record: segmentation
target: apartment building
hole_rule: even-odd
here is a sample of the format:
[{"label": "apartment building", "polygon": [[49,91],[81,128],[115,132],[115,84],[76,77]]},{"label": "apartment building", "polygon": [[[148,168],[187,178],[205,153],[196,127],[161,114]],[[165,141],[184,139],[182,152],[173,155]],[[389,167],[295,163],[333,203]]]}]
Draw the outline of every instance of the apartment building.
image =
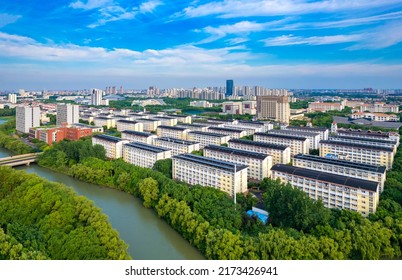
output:
[{"label": "apartment building", "polygon": [[143,131],[151,132],[152,131],[156,131],[158,126],[162,125],[161,124],[161,120],[149,118],[140,118],[135,120],[138,121],[136,122],[143,123]]},{"label": "apartment building", "polygon": [[136,131],[142,132],[143,130],[143,123],[135,122],[137,121],[123,120],[117,120],[116,124],[117,126],[117,131],[131,130]]},{"label": "apartment building", "polygon": [[346,209],[358,212],[366,217],[371,213],[375,213],[379,200],[379,183],[377,182],[359,179],[308,169],[286,165],[274,165],[271,170],[273,180],[279,179],[283,182],[288,183],[294,187],[299,189],[308,194],[310,198],[322,201],[325,207],[329,208]]},{"label": "apartment building", "polygon": [[313,102],[309,104],[307,111],[310,112],[314,112],[318,111],[322,112],[333,111],[340,111],[344,109],[344,106],[340,103],[335,103],[317,102]]},{"label": "apartment building", "polygon": [[360,111],[363,112],[367,111],[373,113],[388,113],[386,112],[394,113],[398,113],[399,111],[399,107],[398,105],[386,104],[382,102],[376,102],[372,104],[364,104],[360,105]]},{"label": "apartment building", "polygon": [[221,146],[213,145],[208,145],[203,149],[204,157],[213,158],[218,160],[231,162],[248,166],[248,178],[260,181],[266,177],[270,177],[270,170],[272,166],[272,156],[262,153],[253,152]]},{"label": "apartment building", "polygon": [[174,117],[162,116],[155,116],[157,117],[153,117],[153,118],[161,121],[161,125],[166,126],[173,126],[177,125],[178,119]]},{"label": "apartment building", "polygon": [[269,119],[277,121],[284,123],[289,123],[290,115],[289,96],[257,96],[257,115],[258,119]]},{"label": "apartment building", "polygon": [[192,141],[198,142],[200,143],[200,147],[202,150],[205,146],[210,145],[218,145],[227,144],[230,138],[230,136],[228,135],[224,135],[216,133],[205,132],[199,131],[190,131],[187,135],[187,140]]},{"label": "apartment building", "polygon": [[339,136],[350,136],[354,137],[365,138],[383,140],[395,140],[397,143],[397,147],[398,145],[399,147],[400,137],[398,133],[390,132],[374,131],[366,130],[362,130],[344,129],[340,128],[342,129],[337,129],[336,134]]},{"label": "apartment building", "polygon": [[352,120],[353,119],[359,119],[363,118],[372,120],[373,121],[393,121],[395,122],[399,121],[399,117],[397,115],[393,114],[375,113],[360,112],[356,112],[351,115]]},{"label": "apartment building", "polygon": [[312,155],[304,155],[300,154],[293,157],[293,166],[314,170],[326,172],[334,174],[356,178],[370,181],[374,181],[379,183],[379,189],[380,193],[383,191],[386,178],[386,170],[385,166],[376,166],[367,164],[359,163],[343,160],[332,158],[321,157]]},{"label": "apartment building", "polygon": [[39,127],[40,125],[40,108],[38,107],[19,106],[17,107],[16,108],[16,131],[20,133],[29,133],[29,129],[35,127]]},{"label": "apartment building", "polygon": [[114,159],[122,157],[123,148],[123,144],[129,143],[129,141],[124,139],[108,135],[101,134],[99,135],[94,135],[92,138],[92,145],[96,145],[98,144],[104,147],[106,151],[106,157],[109,158]]},{"label": "apartment building", "polygon": [[266,142],[267,143],[287,146],[290,147],[291,151],[291,156],[301,153],[302,154],[308,154],[310,145],[309,143],[309,139],[305,137],[289,135],[280,135],[271,133],[267,132],[269,133],[258,133],[254,134],[254,141]]},{"label": "apartment building", "polygon": [[188,115],[171,114],[169,114],[166,116],[175,118],[177,119],[177,123],[181,123],[190,124],[192,123],[192,117]]},{"label": "apartment building", "polygon": [[321,140],[320,143],[320,156],[324,157],[325,156],[341,159],[349,160],[355,162],[373,165],[381,166],[385,166],[388,170],[392,168],[393,161],[394,155],[392,148],[361,144],[328,140]]},{"label": "apartment building", "polygon": [[152,168],[156,161],[164,159],[171,158],[172,154],[170,149],[167,149],[162,147],[158,147],[151,145],[143,143],[135,142],[130,142],[132,143],[127,143],[123,145],[123,157],[124,161],[137,166],[148,168]]},{"label": "apartment building", "polygon": [[102,133],[104,132],[103,127],[99,126],[95,126],[79,123],[77,123],[72,126],[72,127],[83,128],[88,128],[92,130],[92,133]]},{"label": "apartment building", "polygon": [[57,108],[56,123],[57,125],[61,125],[65,123],[69,125],[75,123],[79,123],[79,105],[65,104],[57,104]]},{"label": "apartment building", "polygon": [[178,155],[179,154],[183,154],[190,153],[194,151],[199,151],[200,149],[200,143],[198,142],[185,140],[176,138],[164,137],[159,137],[154,139],[154,145],[159,147],[163,147],[171,150],[172,152],[172,156]]},{"label": "apartment building", "polygon": [[189,129],[181,127],[171,126],[166,126],[162,125],[157,127],[157,133],[158,137],[165,137],[176,138],[185,140],[187,139],[187,135],[190,131]]},{"label": "apartment building", "polygon": [[128,116],[129,116],[131,120],[146,119],[150,118],[146,115],[138,113],[129,113]]},{"label": "apartment building", "polygon": [[206,132],[209,126],[210,125],[196,124],[185,124],[181,123],[176,126],[177,127],[186,128],[192,131],[201,131]]},{"label": "apartment building", "polygon": [[263,153],[272,156],[273,165],[278,164],[288,164],[291,160],[291,151],[290,147],[262,142],[248,140],[240,139],[232,139],[228,141],[228,147],[252,152]]},{"label": "apartment building", "polygon": [[154,144],[154,139],[158,137],[157,136],[151,133],[146,132],[142,132],[130,130],[123,130],[121,136],[124,140],[125,139],[135,142],[139,142],[151,145]]},{"label": "apartment building", "polygon": [[255,134],[257,132],[263,132],[262,130],[258,128],[246,127],[242,126],[237,124],[238,125],[226,125],[225,123],[224,128],[239,130],[243,131],[247,134],[245,135],[248,136]]},{"label": "apartment building", "polygon": [[366,145],[371,145],[375,146],[392,148],[395,154],[397,150],[397,141],[393,140],[385,139],[379,140],[381,139],[363,138],[362,138],[350,136],[332,135],[334,136],[330,136],[328,140],[344,142],[361,144]]},{"label": "apartment building", "polygon": [[268,122],[250,121],[243,121],[239,120],[236,124],[242,127],[248,127],[255,128],[256,130],[256,132],[265,132],[274,128],[273,124]]},{"label": "apartment building", "polygon": [[183,155],[178,155],[173,157],[172,174],[173,179],[185,182],[191,185],[197,185],[208,186],[219,189],[233,196],[237,193],[243,193],[247,192],[247,171],[248,167],[245,165],[241,165],[225,161],[217,160],[212,158],[208,158],[191,154],[185,154]]},{"label": "apartment building", "polygon": [[247,132],[243,130],[239,129],[230,128],[222,127],[209,127],[207,131],[211,133],[218,133],[220,134],[229,135],[231,139],[234,138],[240,138],[246,136],[247,136]]},{"label": "apartment building", "polygon": [[286,136],[295,136],[304,137],[308,139],[309,140],[308,149],[318,149],[319,147],[320,138],[320,134],[317,132],[297,131],[287,130],[280,129],[282,130],[270,130],[269,132],[270,134],[274,134]]},{"label": "apartment building", "polygon": [[93,120],[95,126],[99,126],[103,127],[106,126],[107,128],[108,129],[117,127],[116,126],[116,120],[112,118],[104,117],[95,117]]},{"label": "apartment building", "polygon": [[328,140],[329,134],[329,129],[325,128],[313,127],[308,127],[290,126],[284,126],[283,129],[286,130],[301,132],[306,132],[319,133],[320,135],[320,140]]}]

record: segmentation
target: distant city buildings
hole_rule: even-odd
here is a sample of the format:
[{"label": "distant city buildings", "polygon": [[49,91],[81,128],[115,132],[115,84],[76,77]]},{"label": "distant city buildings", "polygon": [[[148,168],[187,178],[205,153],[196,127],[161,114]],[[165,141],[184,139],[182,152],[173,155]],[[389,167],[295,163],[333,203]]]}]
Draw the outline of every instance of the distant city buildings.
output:
[{"label": "distant city buildings", "polygon": [[344,105],[343,105],[340,103],[332,102],[334,103],[318,102],[313,102],[311,103],[310,103],[308,108],[308,112],[314,112],[318,111],[321,112],[334,111],[332,110],[340,111],[344,109]]},{"label": "distant city buildings", "polygon": [[290,117],[290,113],[289,96],[257,96],[257,115],[258,119],[268,119],[278,121],[284,123],[289,123]]},{"label": "distant city buildings", "polygon": [[57,125],[66,124],[71,125],[69,124],[79,123],[79,105],[65,104],[60,103],[62,104],[57,104],[57,108],[56,123]]},{"label": "distant city buildings", "polygon": [[17,102],[17,95],[15,94],[9,94],[8,97],[8,101],[13,104],[16,104]]},{"label": "distant city buildings", "polygon": [[232,80],[226,80],[226,94],[225,92],[226,97],[231,96],[233,95],[234,91],[234,81]]}]

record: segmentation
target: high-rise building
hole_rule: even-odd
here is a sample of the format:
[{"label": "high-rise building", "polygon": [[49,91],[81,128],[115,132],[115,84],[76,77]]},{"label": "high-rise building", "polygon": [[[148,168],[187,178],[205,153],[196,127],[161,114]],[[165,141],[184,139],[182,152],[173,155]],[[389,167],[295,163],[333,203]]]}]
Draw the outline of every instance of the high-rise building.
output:
[{"label": "high-rise building", "polygon": [[233,80],[226,80],[226,96],[232,96],[234,92],[234,84]]},{"label": "high-rise building", "polygon": [[40,125],[40,108],[38,107],[26,107],[20,106],[16,108],[16,128],[17,132],[24,133],[29,133],[29,129],[33,127],[39,127]]},{"label": "high-rise building", "polygon": [[257,96],[257,117],[260,119],[270,119],[285,123],[289,123],[290,116],[290,112],[289,97],[287,96]]},{"label": "high-rise building", "polygon": [[121,86],[120,85],[119,94],[123,94],[123,87]]},{"label": "high-rise building", "polygon": [[116,86],[113,86],[112,89],[112,94],[116,95],[114,94],[118,93],[116,91]]},{"label": "high-rise building", "polygon": [[15,94],[9,94],[8,97],[8,101],[13,104],[16,104],[17,102],[17,95]]},{"label": "high-rise building", "polygon": [[68,125],[76,123],[79,123],[79,105],[65,104],[57,104],[57,108],[56,125],[60,125],[64,123],[68,124]]},{"label": "high-rise building", "polygon": [[102,105],[102,96],[103,94],[102,90],[96,89],[92,89],[91,100],[91,104],[97,106]]}]

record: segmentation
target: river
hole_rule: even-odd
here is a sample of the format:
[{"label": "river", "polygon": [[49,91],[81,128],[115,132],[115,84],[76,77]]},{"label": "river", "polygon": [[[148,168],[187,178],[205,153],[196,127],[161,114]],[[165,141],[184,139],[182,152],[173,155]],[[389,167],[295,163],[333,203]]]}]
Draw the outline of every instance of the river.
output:
[{"label": "river", "polygon": [[[124,192],[79,181],[73,178],[33,164],[34,165],[19,167],[17,169],[36,174],[51,181],[60,182],[71,187],[80,195],[82,195],[93,201],[97,207],[101,208],[103,213],[107,215],[112,226],[119,232],[120,236],[129,246],[128,252],[133,259],[142,260],[202,260],[206,258],[185,240],[164,221],[157,216],[152,210],[144,208],[140,200]],[[0,157],[10,156],[11,152],[0,147]]]}]

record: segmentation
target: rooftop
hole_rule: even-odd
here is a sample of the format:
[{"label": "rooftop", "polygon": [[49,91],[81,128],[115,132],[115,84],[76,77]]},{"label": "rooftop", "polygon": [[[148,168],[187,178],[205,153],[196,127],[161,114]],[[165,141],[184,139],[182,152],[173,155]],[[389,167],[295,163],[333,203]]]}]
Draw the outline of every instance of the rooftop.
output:
[{"label": "rooftop", "polygon": [[270,171],[277,171],[298,176],[313,179],[330,183],[349,187],[359,189],[363,189],[375,192],[377,189],[379,183],[377,182],[369,181],[345,176],[337,175],[330,173],[292,166],[288,165],[278,164],[272,167]]},{"label": "rooftop", "polygon": [[199,144],[199,142],[193,141],[184,140],[176,138],[166,137],[159,137],[154,139],[156,140],[154,141],[160,141],[176,143],[176,144],[189,145]]},{"label": "rooftop", "polygon": [[122,123],[133,124],[137,124],[138,122],[137,121],[123,120],[118,120],[117,123]]},{"label": "rooftop", "polygon": [[291,130],[300,130],[313,131],[317,131],[324,132],[328,130],[328,128],[314,127],[307,127],[291,126],[287,126],[286,129]]},{"label": "rooftop", "polygon": [[190,131],[189,134],[203,135],[207,136],[220,137],[226,137],[229,135],[214,133],[209,132],[197,131]]},{"label": "rooftop", "polygon": [[252,152],[239,149],[236,149],[228,147],[213,145],[209,145],[204,148],[204,152],[206,150],[210,150],[231,154],[238,156],[248,157],[258,159],[263,160],[268,157],[268,155],[263,153]]},{"label": "rooftop", "polygon": [[103,134],[97,134],[99,135],[94,135],[93,138],[99,139],[111,142],[117,143],[124,140],[124,139],[117,137],[109,135]]},{"label": "rooftop", "polygon": [[154,135],[155,134],[145,132],[141,132],[132,130],[125,130],[123,131],[122,132],[122,133],[126,133],[127,134],[139,136],[144,137],[149,137]]},{"label": "rooftop", "polygon": [[249,166],[237,164],[229,162],[204,157],[191,154],[182,154],[172,157],[175,158],[180,159],[208,166],[227,171],[234,172],[236,168],[236,172],[247,168]]},{"label": "rooftop", "polygon": [[282,135],[266,132],[268,133],[255,133],[254,135],[270,137],[277,138],[282,138],[295,140],[304,141],[308,138],[304,137],[302,137],[291,135]]},{"label": "rooftop", "polygon": [[166,129],[180,131],[184,131],[188,129],[188,128],[173,126],[169,126],[161,125],[160,127],[159,125],[157,129]]},{"label": "rooftop", "polygon": [[297,136],[297,135],[309,137],[312,136],[318,136],[319,134],[320,133],[316,131],[316,132],[297,131],[290,130],[269,130],[269,133],[281,135],[292,135]]},{"label": "rooftop", "polygon": [[256,146],[261,147],[278,150],[284,150],[288,148],[288,146],[282,145],[273,144],[269,143],[256,141],[241,139],[232,139],[227,142],[232,143],[237,143],[252,146]]},{"label": "rooftop", "polygon": [[170,151],[170,149],[165,148],[151,145],[138,142],[131,142],[123,145],[139,149],[144,150],[155,153],[166,152],[166,151]]},{"label": "rooftop", "polygon": [[335,139],[339,139],[339,140],[343,139],[347,140],[356,141],[368,142],[375,143],[386,143],[392,145],[396,145],[397,143],[397,141],[389,139],[379,139],[369,138],[353,137],[353,134],[352,136],[334,135],[336,136],[331,136],[330,135],[329,140]]},{"label": "rooftop", "polygon": [[354,147],[358,148],[367,149],[384,151],[389,152],[393,152],[393,148],[377,146],[361,144],[357,143],[344,142],[338,141],[325,140],[321,140],[320,143],[321,144],[326,144],[342,146]]},{"label": "rooftop", "polygon": [[240,129],[236,129],[224,127],[210,127],[207,129],[212,130],[227,132],[236,132],[240,133],[244,131],[245,130]]},{"label": "rooftop", "polygon": [[336,159],[323,157],[312,155],[299,154],[294,156],[294,159],[298,159],[303,160],[312,161],[321,163],[326,164],[342,166],[349,168],[357,169],[374,172],[379,173],[385,173],[387,167],[383,166],[378,166],[360,163],[358,163],[346,160]]}]

